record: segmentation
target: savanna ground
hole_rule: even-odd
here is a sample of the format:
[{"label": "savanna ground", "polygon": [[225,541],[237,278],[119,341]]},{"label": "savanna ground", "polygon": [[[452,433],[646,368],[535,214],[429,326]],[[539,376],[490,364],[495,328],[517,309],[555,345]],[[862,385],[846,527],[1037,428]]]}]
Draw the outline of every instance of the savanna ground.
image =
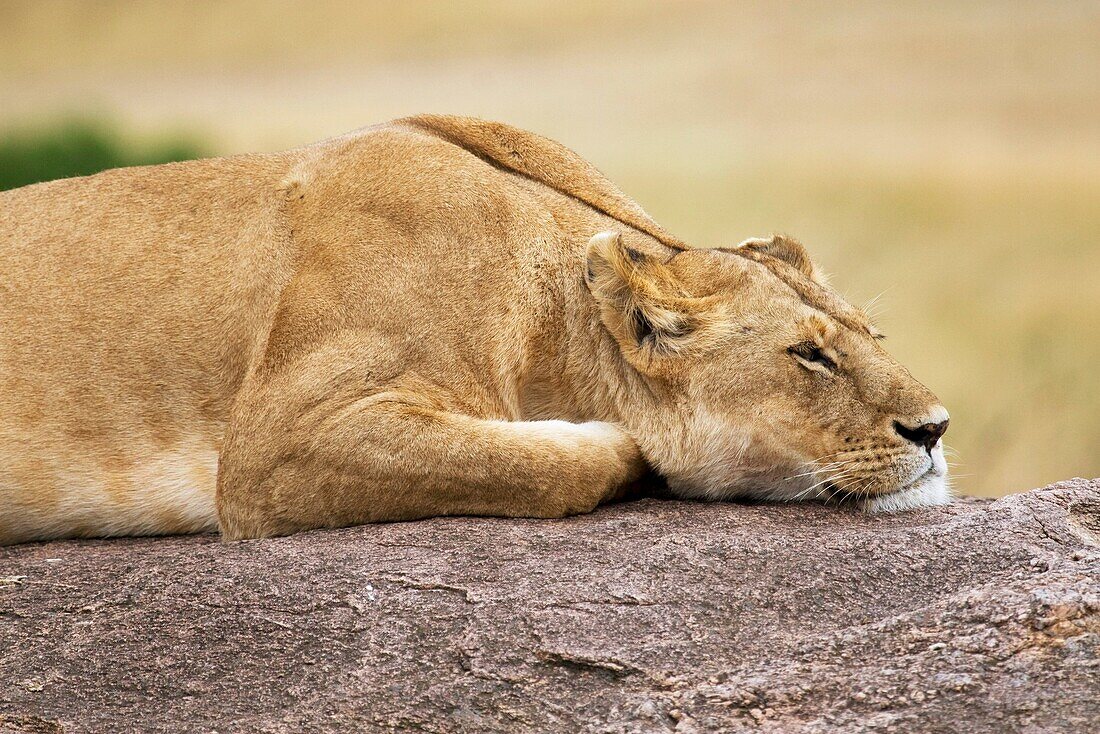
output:
[{"label": "savanna ground", "polygon": [[[163,139],[197,141],[211,154],[291,147],[386,119],[426,111],[469,114],[511,122],[561,140],[589,158],[671,230],[698,244],[731,243],[777,230],[801,237],[855,304],[871,300],[891,350],[942,397],[954,416],[947,441],[956,451],[956,487],[969,494],[994,495],[1036,487],[1067,476],[1100,476],[1100,128],[1100,5],[1094,2],[594,3],[571,0],[545,5],[484,0],[461,3],[216,2],[0,1],[0,129],[28,131],[66,118],[111,119],[136,151],[152,151]],[[164,158],[191,149],[168,142]]]}]

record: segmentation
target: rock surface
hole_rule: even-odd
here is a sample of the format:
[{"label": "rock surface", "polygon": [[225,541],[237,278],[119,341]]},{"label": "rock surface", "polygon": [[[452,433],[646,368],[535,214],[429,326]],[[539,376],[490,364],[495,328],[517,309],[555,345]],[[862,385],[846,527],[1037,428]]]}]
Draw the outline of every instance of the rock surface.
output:
[{"label": "rock surface", "polygon": [[595,731],[602,732],[1100,732],[1100,480],[1075,480],[995,501],[966,500],[946,508],[876,518],[818,506],[754,506],[642,500],[559,522],[457,518],[309,533],[282,539],[223,544],[214,537],[40,543],[0,550],[0,732],[300,732],[414,730],[437,732]]}]

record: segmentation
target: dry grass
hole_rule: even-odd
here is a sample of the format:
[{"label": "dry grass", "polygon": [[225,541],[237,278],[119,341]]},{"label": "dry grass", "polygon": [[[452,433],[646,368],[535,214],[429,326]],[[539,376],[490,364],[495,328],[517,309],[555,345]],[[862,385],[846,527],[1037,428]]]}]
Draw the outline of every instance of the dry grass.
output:
[{"label": "dry grass", "polygon": [[775,230],[803,238],[855,303],[876,296],[891,349],[944,398],[954,417],[949,439],[959,452],[959,488],[976,494],[1002,494],[1074,475],[1100,476],[1100,301],[1100,6],[1089,2],[853,3],[590,3],[573,0],[547,5],[484,0],[462,3],[99,2],[0,3],[0,123],[103,110],[141,136],[181,129],[203,133],[219,151],[280,148],[415,111],[448,111],[507,120],[563,140],[591,158],[673,231],[700,244],[732,241]]}]

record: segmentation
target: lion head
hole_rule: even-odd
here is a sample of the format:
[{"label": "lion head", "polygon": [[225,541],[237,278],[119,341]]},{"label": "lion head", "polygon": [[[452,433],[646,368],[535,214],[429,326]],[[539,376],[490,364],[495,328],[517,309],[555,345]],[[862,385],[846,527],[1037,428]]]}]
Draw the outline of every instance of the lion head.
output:
[{"label": "lion head", "polygon": [[845,501],[874,512],[945,503],[950,499],[942,440],[950,416],[935,396],[884,350],[881,336],[865,313],[844,301],[827,283],[800,243],[784,236],[749,240],[734,248],[680,250],[656,245],[650,240],[607,232],[596,235],[588,246],[586,282],[623,357],[642,378],[624,422],[652,466],[679,496],[715,499],[741,497],[788,501],[816,499]]}]

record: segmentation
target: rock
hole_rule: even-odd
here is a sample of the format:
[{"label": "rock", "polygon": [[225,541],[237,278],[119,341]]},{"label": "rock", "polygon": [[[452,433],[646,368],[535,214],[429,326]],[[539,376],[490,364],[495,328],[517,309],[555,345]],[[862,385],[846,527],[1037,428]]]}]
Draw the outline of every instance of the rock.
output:
[{"label": "rock", "polygon": [[998,500],[965,500],[946,508],[872,517],[820,506],[756,506],[641,500],[562,521],[454,518],[309,533],[287,538],[223,544],[215,536],[47,543],[0,549],[0,732],[309,732],[411,729],[434,732],[711,732],[1080,732],[1100,730],[1100,480],[1075,480]]}]

